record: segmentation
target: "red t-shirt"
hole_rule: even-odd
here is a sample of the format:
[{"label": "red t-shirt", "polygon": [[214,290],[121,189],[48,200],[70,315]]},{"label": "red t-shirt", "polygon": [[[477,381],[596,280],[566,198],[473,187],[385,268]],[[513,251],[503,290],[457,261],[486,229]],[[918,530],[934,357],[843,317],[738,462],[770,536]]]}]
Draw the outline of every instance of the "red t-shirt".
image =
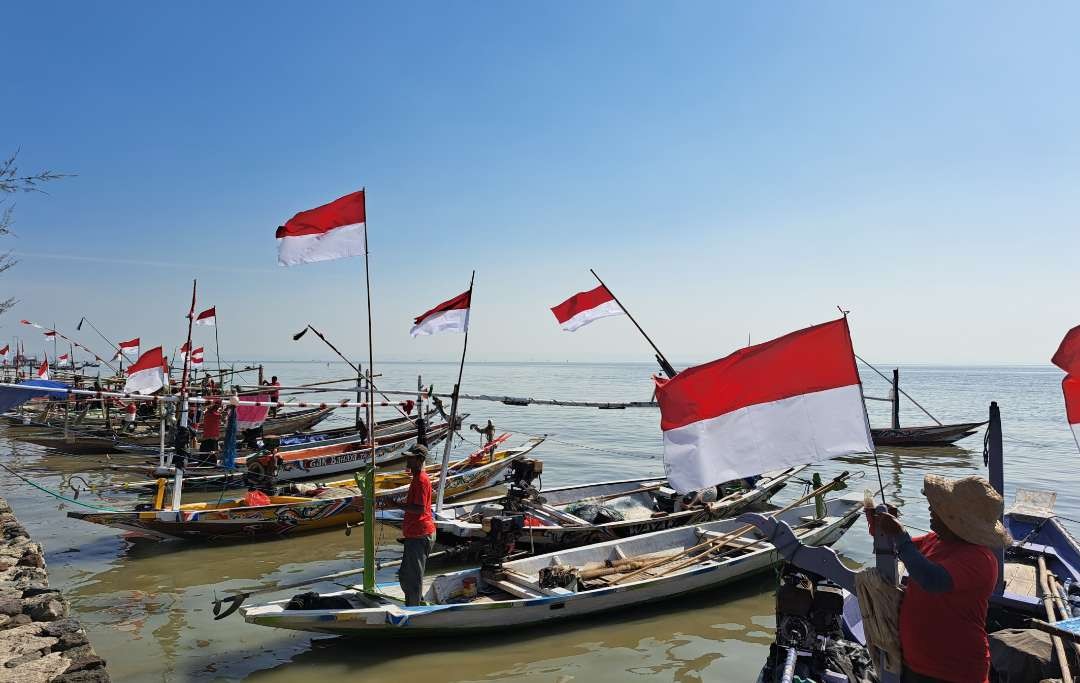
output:
[{"label": "red t-shirt", "polygon": [[960,541],[945,541],[932,532],[912,540],[919,551],[931,561],[944,567],[952,579],[953,589],[946,593],[928,593],[912,580],[908,580],[900,612],[900,636],[904,662],[916,673],[956,683],[985,683],[988,679],[990,659],[986,627],[988,600],[996,585],[998,574],[997,558],[989,548]]},{"label": "red t-shirt", "polygon": [[423,512],[420,513],[405,511],[403,525],[403,534],[405,538],[421,538],[430,535],[436,531],[431,510],[432,490],[430,480],[426,471],[422,470],[417,474],[413,476],[410,484],[405,503],[422,506]]},{"label": "red t-shirt", "polygon": [[201,424],[202,437],[205,439],[220,439],[221,435],[221,413],[208,411],[204,416],[202,426]]}]

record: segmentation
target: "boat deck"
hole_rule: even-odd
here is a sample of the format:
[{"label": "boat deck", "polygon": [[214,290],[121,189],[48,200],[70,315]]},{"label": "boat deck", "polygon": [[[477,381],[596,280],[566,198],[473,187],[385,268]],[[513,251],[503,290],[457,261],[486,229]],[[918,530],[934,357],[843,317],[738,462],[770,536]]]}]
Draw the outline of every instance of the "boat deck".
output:
[{"label": "boat deck", "polygon": [[1005,588],[1011,593],[1033,597],[1038,597],[1038,585],[1035,566],[1030,564],[1014,562],[1006,562],[1004,569]]}]

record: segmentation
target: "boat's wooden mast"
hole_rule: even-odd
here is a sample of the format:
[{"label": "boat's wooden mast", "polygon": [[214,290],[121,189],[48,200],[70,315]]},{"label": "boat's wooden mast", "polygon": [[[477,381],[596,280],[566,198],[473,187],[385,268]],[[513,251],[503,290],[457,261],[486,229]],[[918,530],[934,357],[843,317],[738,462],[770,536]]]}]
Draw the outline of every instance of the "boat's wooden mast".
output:
[{"label": "boat's wooden mast", "polygon": [[370,274],[368,239],[368,226],[366,212],[366,188],[364,188],[365,216],[364,239],[364,252],[369,358],[367,390],[367,437],[370,450],[370,462],[365,474],[363,484],[364,508],[364,532],[363,536],[364,550],[363,590],[367,593],[375,593],[375,538],[374,534],[375,518],[375,498],[374,488],[376,465],[376,457],[374,407],[374,388],[373,343]]},{"label": "boat's wooden mast", "polygon": [[466,355],[469,329],[468,318],[471,312],[472,302],[472,295],[475,277],[475,269],[470,277],[469,296],[469,306],[466,318],[465,333],[461,358],[459,365],[459,375],[453,391],[449,427],[441,465],[436,500],[436,514],[442,510],[450,451],[451,451],[459,400],[459,391],[463,373],[463,367]]}]

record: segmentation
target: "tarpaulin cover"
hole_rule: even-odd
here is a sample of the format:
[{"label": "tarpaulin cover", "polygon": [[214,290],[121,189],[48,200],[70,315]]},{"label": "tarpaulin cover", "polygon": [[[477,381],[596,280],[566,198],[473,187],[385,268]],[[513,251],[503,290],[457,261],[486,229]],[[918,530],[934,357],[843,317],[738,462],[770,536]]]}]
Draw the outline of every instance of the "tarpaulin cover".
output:
[{"label": "tarpaulin cover", "polygon": [[[270,409],[269,405],[256,406],[246,405],[239,405],[235,410],[237,414],[238,429],[243,430],[250,429],[261,426],[266,419]],[[270,398],[268,394],[260,394],[252,396],[247,396],[243,397],[243,401],[256,402],[269,402]]]},{"label": "tarpaulin cover", "polygon": [[[32,398],[47,396],[51,396],[57,399],[66,398],[66,395],[57,394],[52,392],[6,386],[0,388],[0,413],[7,412],[21,405]],[[69,389],[68,385],[58,381],[36,380],[27,380],[19,383],[19,387],[37,387],[47,389]]]}]

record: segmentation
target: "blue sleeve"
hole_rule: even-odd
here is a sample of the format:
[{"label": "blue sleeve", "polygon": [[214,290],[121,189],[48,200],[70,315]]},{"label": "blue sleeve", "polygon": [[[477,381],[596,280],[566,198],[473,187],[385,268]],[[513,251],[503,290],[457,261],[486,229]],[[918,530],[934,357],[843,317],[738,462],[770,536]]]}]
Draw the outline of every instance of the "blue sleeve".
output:
[{"label": "blue sleeve", "polygon": [[900,560],[904,562],[905,567],[912,580],[929,593],[943,593],[951,591],[953,587],[952,577],[944,567],[929,560],[918,550],[908,534],[904,533],[896,537],[898,555]]}]

